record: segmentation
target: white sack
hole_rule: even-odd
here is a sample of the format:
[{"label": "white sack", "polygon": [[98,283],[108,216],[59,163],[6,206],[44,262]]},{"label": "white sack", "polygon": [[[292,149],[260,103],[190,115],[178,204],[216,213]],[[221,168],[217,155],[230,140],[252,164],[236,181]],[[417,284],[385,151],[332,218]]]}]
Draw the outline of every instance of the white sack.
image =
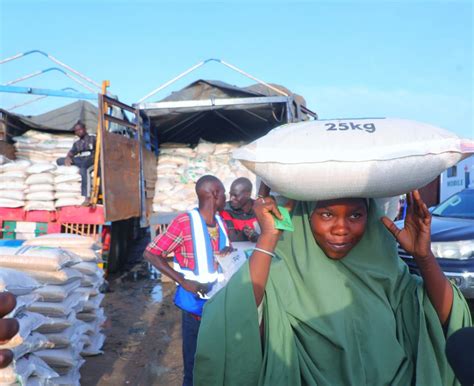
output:
[{"label": "white sack", "polygon": [[30,293],[34,290],[42,286],[41,284],[27,273],[12,269],[2,268],[0,271],[0,292],[7,291],[12,293],[17,296],[26,295]]},{"label": "white sack", "polygon": [[32,174],[27,178],[26,178],[25,182],[27,185],[36,184],[50,184],[54,183],[54,176],[50,173],[45,172],[45,173]]},{"label": "white sack", "polygon": [[46,318],[40,314],[28,311],[18,313],[15,317],[19,324],[19,331],[11,340],[4,344],[0,345],[0,349],[11,349],[18,346],[22,344],[32,332],[36,330],[46,322]]},{"label": "white sack", "polygon": [[90,344],[86,345],[81,353],[82,356],[92,356],[96,355],[103,354],[103,351],[101,349],[104,343],[106,338],[104,334],[100,333],[97,334],[90,338]]},{"label": "white sack", "polygon": [[64,268],[58,271],[39,271],[25,270],[24,272],[34,278],[39,282],[43,284],[65,284],[79,279],[82,280],[83,276],[80,272],[74,269],[70,268]]},{"label": "white sack", "polygon": [[82,205],[84,201],[84,197],[75,195],[77,196],[74,198],[60,198],[56,200],[55,205],[56,208],[67,206],[80,206]]},{"label": "white sack", "polygon": [[63,174],[77,174],[79,173],[79,169],[77,166],[71,165],[73,166],[58,166],[55,171],[54,169],[54,174],[58,175]]},{"label": "white sack", "polygon": [[21,200],[5,198],[0,198],[0,207],[9,208],[14,208],[23,207],[25,203],[25,201]]},{"label": "white sack", "polygon": [[53,171],[57,168],[56,167],[55,165],[51,163],[34,163],[34,164],[27,168],[26,171],[30,174],[36,174]]},{"label": "white sack", "polygon": [[24,206],[24,210],[27,211],[39,210],[48,211],[55,211],[55,206],[53,201],[27,201],[25,205]]},{"label": "white sack", "polygon": [[274,191],[290,198],[301,200],[317,200],[341,197],[386,197],[399,195],[423,186],[430,182],[442,172],[470,154],[474,152],[474,142],[462,140],[452,133],[430,125],[413,121],[388,119],[353,119],[313,121],[287,124],[272,130],[265,136],[233,152],[233,156],[258,175]]},{"label": "white sack", "polygon": [[46,316],[59,317],[67,317],[73,310],[77,311],[83,309],[84,302],[84,298],[83,294],[79,293],[71,293],[65,300],[61,302],[43,302],[37,301],[30,305],[27,309],[32,312],[36,312]]},{"label": "white sack", "polygon": [[74,182],[80,182],[81,180],[81,175],[79,174],[59,174],[61,175],[57,175],[54,179],[54,182],[57,184],[61,183]]},{"label": "white sack", "polygon": [[55,248],[36,246],[23,245],[19,247],[0,247],[0,267],[12,268],[24,271],[33,269],[41,271],[55,271],[71,266],[80,262],[80,258],[72,253],[60,248]]},{"label": "white sack", "polygon": [[81,281],[78,277],[76,280],[73,280],[68,283],[61,285],[46,285],[39,288],[33,292],[40,297],[42,301],[51,302],[61,302],[65,300],[72,292],[79,288]]},{"label": "white sack", "polygon": [[66,317],[46,317],[45,322],[42,326],[37,329],[37,331],[43,334],[56,333],[63,331],[68,328],[77,324],[78,322],[75,312],[73,312]]},{"label": "white sack", "polygon": [[55,187],[56,191],[75,192],[76,192],[80,194],[81,190],[81,183],[79,182],[73,182],[69,183],[57,183]]},{"label": "white sack", "polygon": [[52,233],[40,236],[33,240],[26,241],[24,245],[41,245],[53,247],[60,247],[68,249],[91,248],[100,249],[100,247],[93,238],[89,237],[72,234],[58,233]]},{"label": "white sack", "polygon": [[54,348],[54,344],[49,338],[44,335],[37,332],[33,332],[28,336],[26,338],[22,344],[12,349],[13,354],[15,359],[18,359],[29,353],[32,353],[39,350],[50,348]]},{"label": "white sack", "polygon": [[33,185],[28,185],[28,188],[24,190],[24,193],[29,194],[27,193],[44,192],[53,192],[54,190],[54,185],[50,184],[31,184]]},{"label": "white sack", "polygon": [[26,196],[26,200],[31,201],[53,201],[54,199],[54,193],[51,191],[35,191],[37,192],[32,192],[27,194]]}]

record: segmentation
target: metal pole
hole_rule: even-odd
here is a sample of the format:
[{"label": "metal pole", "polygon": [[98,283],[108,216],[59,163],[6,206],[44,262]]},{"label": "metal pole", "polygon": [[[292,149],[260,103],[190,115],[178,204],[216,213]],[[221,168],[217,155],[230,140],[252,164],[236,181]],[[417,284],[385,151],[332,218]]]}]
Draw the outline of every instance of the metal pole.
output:
[{"label": "metal pole", "polygon": [[140,99],[137,103],[140,103],[159,92],[160,91],[178,80],[196,69],[200,67],[209,61],[215,59],[207,59],[209,60],[202,61],[193,66],[169,81],[163,84],[151,92]]},{"label": "metal pole", "polygon": [[27,52],[18,54],[0,61],[0,65],[20,58],[34,53],[37,53],[47,57],[47,58],[72,72],[81,78],[94,85],[99,89],[101,89],[101,85],[100,85],[88,77],[79,72],[68,65],[60,61],[55,57],[44,52],[39,50],[33,50]]},{"label": "metal pole", "polygon": [[[34,98],[30,100],[23,103],[6,108],[7,111],[11,111],[18,108],[35,102],[46,98],[48,97],[48,95],[44,95],[37,98]],[[73,91],[77,92],[79,91],[73,88],[63,88],[62,91],[72,90]]]},{"label": "metal pole", "polygon": [[263,85],[280,94],[285,96],[289,96],[287,93],[263,81],[257,78],[230,64],[222,60],[213,59],[218,61],[222,64],[234,70],[251,79]]},{"label": "metal pole", "polygon": [[94,93],[96,93],[94,89],[90,87],[80,80],[67,73],[63,70],[59,68],[53,67],[51,68],[50,68],[32,73],[8,82],[3,85],[9,85],[17,83],[24,80],[32,78],[36,76],[38,76],[50,71],[58,71],[74,81],[75,82],[81,85],[90,91]]},{"label": "metal pole", "polygon": [[249,74],[231,64],[219,59],[212,58],[200,62],[184,72],[180,74],[176,77],[165,83],[154,90],[140,99],[136,104],[139,104],[153,95],[154,95],[160,91],[196,69],[209,62],[214,61],[220,63],[245,76],[259,83],[280,94],[285,96],[289,96],[289,94]]}]

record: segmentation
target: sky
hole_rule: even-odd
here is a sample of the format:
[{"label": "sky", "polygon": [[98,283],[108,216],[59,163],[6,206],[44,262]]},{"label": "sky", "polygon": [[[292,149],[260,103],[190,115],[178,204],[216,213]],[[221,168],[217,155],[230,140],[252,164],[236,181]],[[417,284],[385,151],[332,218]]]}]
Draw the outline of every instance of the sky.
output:
[{"label": "sky", "polygon": [[[0,60],[35,49],[44,51],[98,82],[111,80],[110,91],[126,103],[134,103],[157,87],[203,60],[211,58],[221,59],[266,82],[279,84],[304,97],[308,106],[322,118],[393,117],[417,120],[445,128],[465,138],[474,138],[473,91],[473,1],[466,0],[334,1],[221,1],[217,2],[183,1],[88,1],[0,0]],[[149,99],[156,101],[198,79],[219,80],[239,86],[246,86],[255,82],[217,63],[212,61]],[[41,55],[34,54],[0,65],[0,83],[4,84],[32,72],[58,66]],[[89,92],[59,72],[51,71],[41,76],[20,82],[16,86],[58,89],[72,87],[82,92]],[[66,98],[49,97],[12,111],[24,114],[38,114],[74,101]],[[34,98],[28,95],[0,93],[0,107],[8,108]]]}]

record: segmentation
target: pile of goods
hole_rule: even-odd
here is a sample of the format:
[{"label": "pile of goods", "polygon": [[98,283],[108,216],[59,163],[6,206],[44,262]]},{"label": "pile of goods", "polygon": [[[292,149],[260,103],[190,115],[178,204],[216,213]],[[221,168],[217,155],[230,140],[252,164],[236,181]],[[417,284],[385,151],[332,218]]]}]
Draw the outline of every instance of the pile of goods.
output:
[{"label": "pile of goods", "polygon": [[34,130],[30,130],[21,136],[12,137],[15,142],[16,156],[19,159],[25,159],[34,162],[55,162],[57,158],[64,157],[71,148],[75,140],[75,136],[71,134],[52,134],[44,132],[39,132]]},{"label": "pile of goods", "polygon": [[79,385],[80,374],[79,370],[84,362],[83,357],[100,354],[105,338],[101,331],[105,318],[103,309],[100,305],[104,296],[98,289],[104,283],[103,272],[97,264],[100,259],[100,248],[92,238],[65,234],[50,234],[27,241],[21,247],[0,247],[0,291],[7,290],[17,296],[17,306],[9,316],[19,319],[20,331],[8,344],[0,348],[12,348],[15,359],[14,363],[6,369],[0,370],[0,384],[11,384],[20,381],[20,384]]},{"label": "pile of goods", "polygon": [[70,205],[80,205],[85,199],[81,194],[81,177],[79,173],[79,169],[75,166],[57,166],[52,163],[39,162],[33,163],[27,160],[16,160],[7,162],[0,166],[0,207],[16,208],[21,207],[28,211],[35,210],[42,210],[53,211],[57,208]]},{"label": "pile of goods", "polygon": [[195,182],[203,175],[210,174],[219,178],[223,183],[228,194],[232,182],[239,177],[248,177],[256,188],[256,176],[231,157],[232,151],[242,145],[238,143],[226,143],[216,144],[201,140],[199,144],[194,148],[181,144],[166,143],[161,146],[157,169],[157,177],[153,207],[153,212],[165,212],[184,211],[194,208],[197,203],[195,191]]}]

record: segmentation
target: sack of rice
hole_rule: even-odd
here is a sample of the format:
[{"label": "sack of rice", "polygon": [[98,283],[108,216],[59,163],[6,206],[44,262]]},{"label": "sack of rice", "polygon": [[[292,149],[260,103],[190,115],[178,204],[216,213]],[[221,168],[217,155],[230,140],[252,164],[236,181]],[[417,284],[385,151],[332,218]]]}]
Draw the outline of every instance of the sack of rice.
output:
[{"label": "sack of rice", "polygon": [[80,287],[81,280],[78,277],[77,280],[69,281],[71,282],[61,285],[45,285],[35,290],[33,293],[39,296],[41,301],[50,302],[61,302],[65,300],[74,291]]},{"label": "sack of rice", "polygon": [[32,292],[32,293],[25,295],[17,296],[16,299],[16,305],[14,309],[8,314],[3,317],[5,318],[12,318],[19,313],[25,311],[26,307],[27,307],[36,301],[37,301],[41,298],[39,294]]},{"label": "sack of rice", "polygon": [[25,203],[25,201],[16,199],[6,198],[0,198],[0,207],[9,208],[16,208],[23,207]]},{"label": "sack of rice", "polygon": [[55,233],[51,233],[49,234],[40,236],[32,240],[29,240],[24,243],[24,245],[33,245],[53,247],[60,247],[68,249],[72,249],[89,248],[97,250],[100,249],[100,245],[91,237],[77,235],[73,234]]},{"label": "sack of rice", "polygon": [[51,379],[60,376],[54,371],[42,360],[33,354],[21,358],[14,363],[3,369],[0,369],[0,385],[31,385],[30,380],[33,375],[38,381],[38,385],[44,385]]},{"label": "sack of rice", "polygon": [[35,312],[45,316],[58,317],[66,317],[73,311],[77,312],[82,311],[85,302],[83,294],[79,293],[71,293],[65,300],[61,302],[49,302],[39,301],[35,302],[27,307],[28,311]]},{"label": "sack of rice", "polygon": [[37,330],[40,326],[46,322],[46,318],[40,314],[28,311],[24,311],[17,314],[15,317],[19,324],[19,330],[17,334],[9,341],[3,344],[0,344],[0,349],[10,349],[18,346],[22,344],[33,331]]},{"label": "sack of rice", "polygon": [[78,322],[77,318],[75,313],[71,313],[66,317],[49,317],[51,316],[46,317],[43,325],[36,330],[42,334],[57,333],[63,331],[68,328],[77,324]]},{"label": "sack of rice", "polygon": [[30,293],[41,286],[39,282],[26,273],[14,269],[2,268],[0,271],[0,292],[7,291],[12,293],[17,296],[26,295]]},{"label": "sack of rice", "polygon": [[81,259],[73,254],[63,249],[38,246],[33,246],[23,245],[20,247],[0,247],[0,267],[11,268],[24,271],[33,269],[41,271],[57,271],[63,268],[68,267],[81,262]]},{"label": "sack of rice", "polygon": [[82,280],[83,276],[80,272],[74,269],[70,268],[64,268],[57,271],[50,271],[28,270],[22,271],[35,279],[39,282],[43,284],[60,284],[58,285],[66,284],[78,280]]},{"label": "sack of rice", "polygon": [[20,345],[12,349],[13,354],[15,359],[20,358],[29,353],[32,353],[39,350],[51,348],[54,348],[54,344],[49,338],[44,335],[37,332],[33,332],[28,336],[27,336],[24,342]]},{"label": "sack of rice", "polygon": [[443,171],[474,152],[474,142],[461,139],[451,132],[412,120],[388,119],[350,119],[314,121],[295,123],[280,126],[252,143],[234,151],[233,156],[258,175],[274,191],[290,198],[301,200],[318,200],[339,197],[386,197],[399,195],[423,186],[430,182]]}]

